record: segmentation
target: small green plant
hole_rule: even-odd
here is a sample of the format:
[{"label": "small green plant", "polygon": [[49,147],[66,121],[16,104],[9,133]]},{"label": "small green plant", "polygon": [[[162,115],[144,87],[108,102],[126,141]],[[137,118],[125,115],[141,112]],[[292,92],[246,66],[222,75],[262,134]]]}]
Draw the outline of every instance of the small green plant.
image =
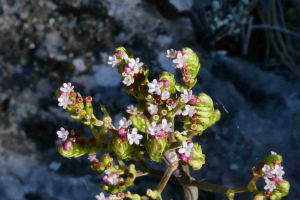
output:
[{"label": "small green plant", "polygon": [[[197,81],[196,77],[200,68],[199,60],[195,52],[188,48],[181,50],[167,50],[167,57],[173,60],[174,67],[180,69],[182,73],[183,84],[179,84],[174,78],[173,74],[166,72],[161,72],[158,79],[148,81],[149,68],[137,58],[135,59],[125,48],[121,47],[116,49],[113,55],[109,57],[109,64],[117,68],[122,77],[122,82],[127,93],[134,96],[138,102],[137,106],[130,105],[127,110],[130,115],[128,120],[124,116],[119,122],[119,126],[115,127],[110,116],[104,106],[99,102],[104,115],[102,119],[98,119],[93,111],[92,98],[90,96],[83,98],[80,93],[75,91],[71,83],[65,83],[57,90],[56,95],[60,106],[70,112],[72,118],[79,120],[90,127],[95,137],[86,140],[81,131],[68,130],[61,128],[57,133],[58,137],[62,139],[62,145],[58,150],[62,156],[69,158],[81,156],[85,154],[89,154],[88,158],[90,162],[91,169],[103,174],[103,182],[102,189],[111,194],[108,198],[102,193],[96,196],[96,200],[117,199],[129,198],[133,200],[148,199],[163,199],[161,194],[170,177],[178,180],[185,190],[185,199],[198,199],[198,188],[208,191],[215,191],[227,195],[228,199],[233,200],[236,193],[249,191],[255,194],[255,200],[262,200],[269,196],[271,200],[279,199],[287,195],[290,187],[289,182],[283,179],[282,157],[274,152],[268,157],[263,159],[258,165],[258,169],[252,166],[253,178],[248,185],[234,188],[230,188],[195,180],[189,176],[189,165],[195,170],[200,170],[205,161],[205,156],[202,151],[200,144],[192,142],[193,137],[202,134],[204,130],[220,120],[220,111],[214,108],[212,99],[207,95],[203,93],[196,95],[191,90]],[[128,191],[123,193],[129,187],[134,184],[135,178],[150,174],[162,177],[160,182],[156,188],[148,189],[145,195],[133,194]],[[150,168],[143,159],[148,158],[154,162],[165,161],[167,168],[165,172]],[[184,131],[178,131],[174,129],[174,120],[176,116],[182,122]],[[259,191],[256,187],[256,182],[260,177],[264,179],[266,184],[263,191]],[[141,165],[142,169],[138,170],[134,164],[130,164],[128,169],[124,161],[133,160]],[[101,155],[101,162],[96,155],[101,148],[107,151]],[[117,162],[109,155],[115,153]],[[108,139],[108,131],[113,135]]]}]

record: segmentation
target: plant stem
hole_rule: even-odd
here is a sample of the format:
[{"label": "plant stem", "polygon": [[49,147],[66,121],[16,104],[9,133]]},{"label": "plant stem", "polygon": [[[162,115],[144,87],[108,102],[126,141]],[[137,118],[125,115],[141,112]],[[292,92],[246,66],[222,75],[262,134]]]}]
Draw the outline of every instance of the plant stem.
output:
[{"label": "plant stem", "polygon": [[173,171],[177,169],[178,163],[174,164],[176,165],[169,165],[167,168],[167,169],[160,182],[156,189],[159,193],[161,193],[169,180],[173,172]]},{"label": "plant stem", "polygon": [[243,192],[248,191],[248,185],[245,186],[237,187],[230,189],[234,191],[234,193],[239,193]]},{"label": "plant stem", "polygon": [[215,191],[223,194],[227,194],[226,193],[229,189],[229,188],[214,184],[208,183],[197,181],[191,180],[190,183],[191,186],[196,186],[204,190],[209,191]]}]

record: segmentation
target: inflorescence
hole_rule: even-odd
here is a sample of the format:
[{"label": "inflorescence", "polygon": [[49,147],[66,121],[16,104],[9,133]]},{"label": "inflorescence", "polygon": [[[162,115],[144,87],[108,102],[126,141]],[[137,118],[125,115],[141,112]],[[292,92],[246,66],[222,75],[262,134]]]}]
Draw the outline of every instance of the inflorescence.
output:
[{"label": "inflorescence", "polygon": [[[121,47],[116,49],[113,55],[109,57],[108,64],[117,68],[122,77],[122,82],[127,93],[134,96],[138,100],[138,104],[128,106],[126,111],[130,114],[129,118],[122,117],[118,127],[113,126],[112,119],[103,105],[99,103],[104,114],[101,120],[95,116],[92,104],[93,98],[89,96],[84,98],[74,88],[71,83],[65,83],[57,90],[56,95],[59,106],[69,111],[72,118],[79,120],[84,124],[90,126],[94,136],[86,140],[81,131],[68,130],[63,127],[57,132],[58,137],[62,139],[62,145],[58,150],[64,157],[78,157],[89,153],[88,159],[93,170],[103,174],[103,182],[102,189],[109,193],[114,194],[107,197],[102,193],[96,196],[96,200],[121,199],[127,197],[134,200],[151,198],[156,199],[161,199],[161,193],[165,184],[161,184],[154,190],[148,190],[146,196],[142,196],[128,192],[122,193],[125,189],[134,183],[135,178],[151,173],[162,176],[158,171],[150,169],[143,160],[146,154],[151,161],[158,162],[164,159],[170,169],[166,171],[164,177],[161,182],[168,181],[173,171],[177,169],[178,163],[191,166],[195,170],[200,170],[205,161],[205,157],[200,144],[192,142],[193,136],[202,134],[204,130],[220,120],[220,111],[215,109],[211,98],[203,92],[196,96],[191,89],[197,82],[196,77],[200,68],[199,60],[195,52],[188,48],[180,50],[168,49],[166,57],[172,60],[174,68],[181,70],[183,84],[179,84],[170,72],[160,72],[158,79],[148,80],[149,68],[138,58],[134,58],[125,48]],[[270,197],[271,199],[284,197],[288,193],[289,185],[283,178],[284,171],[281,165],[282,157],[274,153],[263,161],[259,166],[260,170],[252,169],[255,178],[250,182],[248,190],[254,192],[257,196]],[[255,184],[257,177],[263,177],[266,183],[265,191],[261,192],[256,189]],[[131,164],[128,170],[124,161],[135,160],[143,166],[144,170],[136,170],[135,165]],[[174,129],[174,119],[176,115],[183,124],[184,131],[178,131]],[[97,152],[101,149],[106,149],[105,153],[101,155],[101,161],[97,157]],[[116,153],[118,165],[109,154]],[[226,194],[234,194],[233,190],[228,190]],[[113,135],[108,139],[108,131]]]}]

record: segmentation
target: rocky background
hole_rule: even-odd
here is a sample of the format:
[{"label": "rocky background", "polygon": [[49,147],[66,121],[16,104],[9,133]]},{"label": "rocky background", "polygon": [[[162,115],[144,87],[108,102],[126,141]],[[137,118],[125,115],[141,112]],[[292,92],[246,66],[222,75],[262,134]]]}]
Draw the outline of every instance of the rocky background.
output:
[{"label": "rocky background", "polygon": [[[202,65],[194,93],[203,92],[211,96],[222,115],[221,121],[195,139],[201,144],[207,159],[206,163],[200,171],[191,172],[196,179],[219,184],[229,187],[247,185],[252,176],[251,163],[256,164],[258,160],[274,151],[282,155],[284,159],[285,178],[291,182],[290,195],[284,199],[296,200],[300,198],[300,79],[278,62],[277,68],[265,69],[261,63],[248,60],[238,55],[228,57],[223,51],[204,51],[199,42],[199,33],[192,10],[196,3],[192,0],[181,1],[177,0],[164,1],[146,0],[25,0],[2,0],[0,4],[0,117],[0,200],[90,200],[100,193],[101,176],[90,169],[86,155],[75,160],[63,158],[55,149],[61,144],[55,133],[63,125],[76,129],[82,129],[85,136],[92,136],[91,131],[70,117],[68,113],[58,107],[54,95],[56,89],[65,82],[72,82],[84,96],[93,95],[95,102],[100,100],[114,117],[115,124],[123,116],[127,116],[125,110],[128,105],[137,103],[122,88],[120,75],[106,63],[108,58],[116,47],[124,46],[150,66],[151,72],[150,79],[156,78],[161,70],[177,73],[170,62],[166,58],[166,50],[170,48],[179,49],[187,46],[196,51],[200,58]],[[159,181],[154,177],[138,179],[130,190],[143,195],[148,188],[155,188]],[[183,200],[183,194],[181,186],[175,183],[170,183],[163,192],[164,199]],[[201,191],[198,199],[226,199],[224,195]],[[237,194],[236,199],[253,200],[253,195],[249,193]],[[163,168],[164,164],[148,163],[155,168]],[[103,114],[98,110],[99,117]]]}]

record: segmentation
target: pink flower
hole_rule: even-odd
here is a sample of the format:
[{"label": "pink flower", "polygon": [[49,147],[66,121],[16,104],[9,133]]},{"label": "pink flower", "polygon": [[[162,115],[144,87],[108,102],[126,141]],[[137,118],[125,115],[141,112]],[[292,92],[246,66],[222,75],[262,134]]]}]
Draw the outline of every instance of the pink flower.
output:
[{"label": "pink flower", "polygon": [[96,154],[91,154],[88,156],[88,160],[91,162],[95,160],[96,158]]}]

